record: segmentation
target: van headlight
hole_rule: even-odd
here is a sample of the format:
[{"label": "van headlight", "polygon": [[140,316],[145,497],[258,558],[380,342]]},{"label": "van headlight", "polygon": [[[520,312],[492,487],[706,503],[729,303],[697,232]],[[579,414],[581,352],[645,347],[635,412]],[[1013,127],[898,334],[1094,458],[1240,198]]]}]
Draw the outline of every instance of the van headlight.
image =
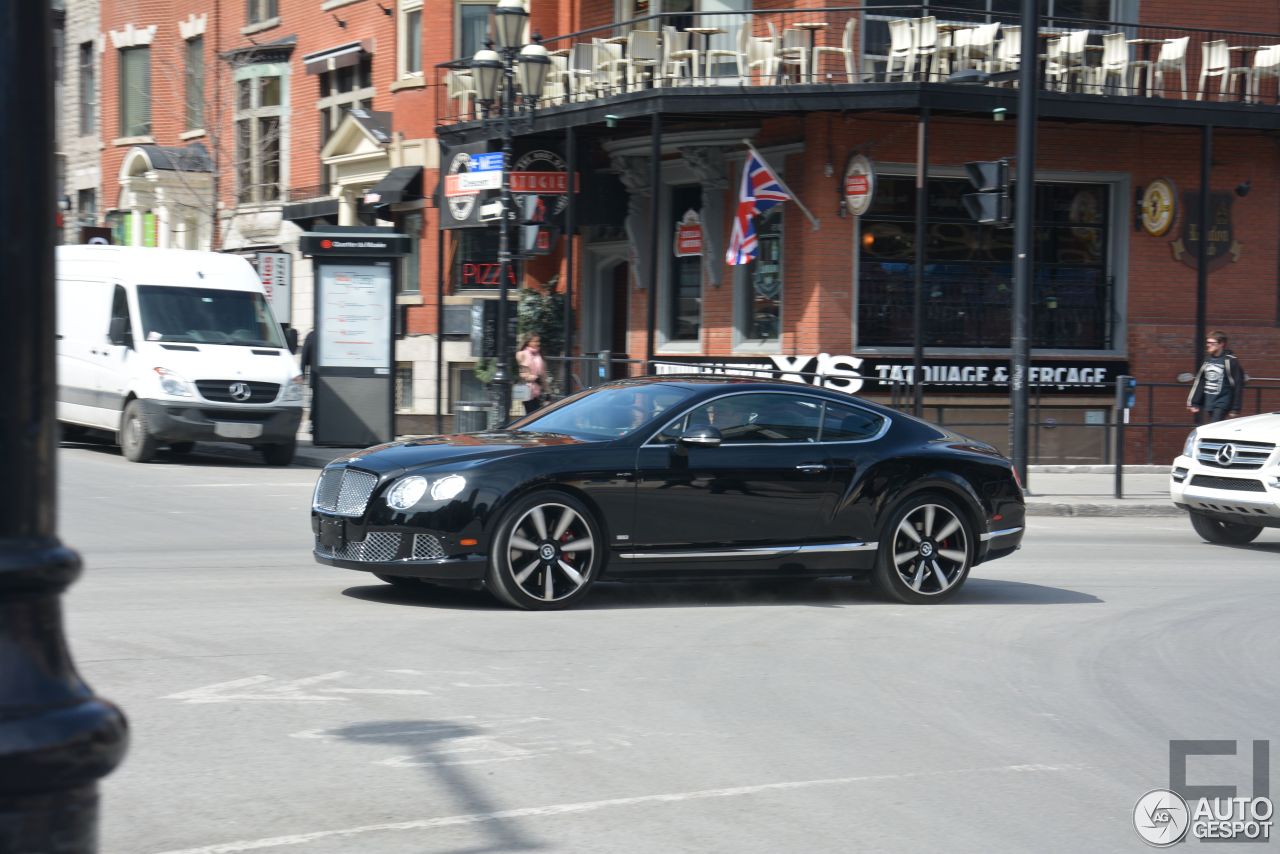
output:
[{"label": "van headlight", "polygon": [[287,385],[283,395],[282,400],[286,402],[294,402],[303,400],[303,392],[304,380],[303,375],[299,374],[292,379]]},{"label": "van headlight", "polygon": [[161,389],[164,393],[175,396],[192,396],[193,392],[190,383],[180,375],[175,372],[163,367],[155,367],[154,370],[158,376]]},{"label": "van headlight", "polygon": [[426,492],[428,485],[427,479],[420,476],[410,476],[399,480],[391,487],[386,496],[386,502],[389,507],[396,510],[406,510],[415,505]]},{"label": "van headlight", "polygon": [[1196,449],[1197,434],[1197,430],[1193,429],[1186,439],[1182,453],[1183,456],[1194,458]]}]

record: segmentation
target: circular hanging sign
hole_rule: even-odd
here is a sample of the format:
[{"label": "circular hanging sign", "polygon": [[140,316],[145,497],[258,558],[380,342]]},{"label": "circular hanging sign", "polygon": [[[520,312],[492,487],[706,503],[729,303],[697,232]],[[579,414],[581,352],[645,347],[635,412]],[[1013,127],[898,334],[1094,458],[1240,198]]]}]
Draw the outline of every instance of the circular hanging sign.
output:
[{"label": "circular hanging sign", "polygon": [[1141,200],[1141,224],[1145,232],[1152,236],[1158,237],[1164,235],[1171,229],[1177,214],[1177,199],[1176,190],[1171,179],[1159,178],[1150,182],[1143,192]]},{"label": "circular hanging sign", "polygon": [[864,155],[856,155],[850,158],[844,173],[844,195],[849,211],[858,217],[864,214],[870,209],[874,197],[875,183],[874,169],[870,160]]},{"label": "circular hanging sign", "polygon": [[566,161],[555,152],[541,149],[526,152],[514,162],[509,179],[513,194],[535,194],[550,197],[545,200],[549,209],[548,215],[559,215],[567,207],[569,195],[569,181]]},{"label": "circular hanging sign", "polygon": [[470,174],[470,154],[464,151],[454,154],[447,169],[445,194],[447,204],[454,219],[461,222],[470,219],[479,197],[479,191],[465,185],[465,177]]}]

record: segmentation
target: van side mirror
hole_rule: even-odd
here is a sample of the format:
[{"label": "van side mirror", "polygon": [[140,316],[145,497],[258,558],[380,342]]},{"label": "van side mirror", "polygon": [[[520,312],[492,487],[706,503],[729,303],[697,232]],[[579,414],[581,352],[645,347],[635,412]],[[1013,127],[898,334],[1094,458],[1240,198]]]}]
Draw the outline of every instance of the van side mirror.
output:
[{"label": "van side mirror", "polygon": [[123,317],[113,317],[110,322],[108,337],[111,345],[133,347],[133,341],[131,333],[127,329],[128,319]]},{"label": "van side mirror", "polygon": [[298,351],[298,341],[299,337],[296,328],[289,328],[285,330],[285,337],[288,349],[291,353],[296,354]]}]

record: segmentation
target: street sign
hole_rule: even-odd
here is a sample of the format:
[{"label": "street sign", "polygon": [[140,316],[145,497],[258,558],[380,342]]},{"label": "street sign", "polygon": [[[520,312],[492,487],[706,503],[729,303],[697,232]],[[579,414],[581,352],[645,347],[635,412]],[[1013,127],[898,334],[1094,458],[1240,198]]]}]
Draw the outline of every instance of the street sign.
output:
[{"label": "street sign", "polygon": [[500,151],[499,152],[486,153],[472,154],[470,158],[469,166],[470,172],[483,172],[496,171],[501,172],[503,167],[503,155]]}]

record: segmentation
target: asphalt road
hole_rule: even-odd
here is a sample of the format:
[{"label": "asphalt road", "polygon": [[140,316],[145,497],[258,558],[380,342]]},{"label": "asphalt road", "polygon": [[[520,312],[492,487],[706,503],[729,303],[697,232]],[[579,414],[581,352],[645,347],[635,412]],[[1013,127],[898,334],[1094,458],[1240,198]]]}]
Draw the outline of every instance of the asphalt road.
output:
[{"label": "asphalt road", "polygon": [[[134,740],[124,765],[103,783],[101,849],[108,854],[279,852],[591,852],[701,852],[1144,851],[1130,818],[1142,793],[1168,784],[1168,739],[1280,739],[1280,620],[1280,530],[1243,549],[1208,546],[1179,518],[1035,518],[1021,553],[977,568],[959,599],[940,607],[906,607],[879,600],[863,585],[841,579],[779,588],[601,584],[578,610],[540,615],[506,610],[481,593],[407,594],[362,574],[312,563],[307,509],[316,470],[264,468],[247,450],[136,466],[105,448],[67,447],[61,451],[61,538],[85,558],[86,573],[66,597],[67,628],[78,667],[97,693],[120,703],[130,718]],[[1199,759],[1194,773],[1249,790],[1248,747],[1237,758]]]}]

